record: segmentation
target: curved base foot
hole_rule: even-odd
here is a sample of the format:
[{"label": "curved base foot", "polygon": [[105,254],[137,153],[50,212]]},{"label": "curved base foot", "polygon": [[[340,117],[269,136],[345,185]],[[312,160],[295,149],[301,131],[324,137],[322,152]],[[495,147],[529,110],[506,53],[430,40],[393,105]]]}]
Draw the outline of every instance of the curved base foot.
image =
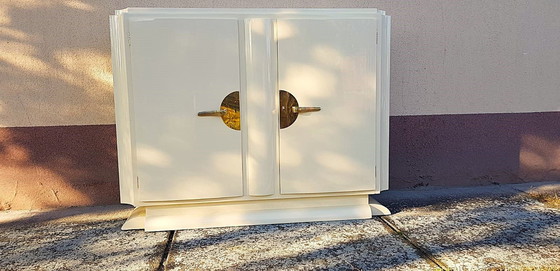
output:
[{"label": "curved base foot", "polygon": [[371,209],[372,216],[380,216],[389,215],[391,214],[390,210],[385,207],[375,200],[374,199],[370,199],[370,201],[369,205]]},{"label": "curved base foot", "polygon": [[146,212],[146,208],[144,207],[136,207],[131,214],[127,220],[121,228],[121,230],[127,230],[144,229],[145,225]]}]

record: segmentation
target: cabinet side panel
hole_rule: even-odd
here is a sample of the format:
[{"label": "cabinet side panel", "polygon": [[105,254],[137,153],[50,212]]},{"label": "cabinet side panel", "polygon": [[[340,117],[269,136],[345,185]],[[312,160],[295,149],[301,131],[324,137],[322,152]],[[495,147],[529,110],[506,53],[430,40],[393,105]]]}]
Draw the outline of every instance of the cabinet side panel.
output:
[{"label": "cabinet side panel", "polygon": [[383,24],[380,39],[381,50],[382,54],[381,59],[381,87],[380,91],[381,97],[381,106],[380,136],[380,140],[381,144],[380,149],[380,157],[378,157],[379,173],[379,191],[389,190],[389,114],[390,110],[389,106],[390,88],[390,38],[391,20],[390,16],[383,16]]},{"label": "cabinet side panel", "polygon": [[122,16],[110,16],[110,26],[111,44],[112,62],[114,93],[117,139],[118,159],[119,175],[120,197],[121,203],[130,204],[135,204],[133,183],[134,182],[131,155],[131,142],[128,94],[126,80],[126,64],[124,49],[125,51],[125,38],[123,33]]}]

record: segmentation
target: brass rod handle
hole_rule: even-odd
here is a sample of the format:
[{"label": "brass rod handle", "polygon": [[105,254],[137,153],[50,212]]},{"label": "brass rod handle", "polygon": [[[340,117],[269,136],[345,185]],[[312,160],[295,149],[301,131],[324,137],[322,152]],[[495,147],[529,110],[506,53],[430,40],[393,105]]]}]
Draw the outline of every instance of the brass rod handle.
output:
[{"label": "brass rod handle", "polygon": [[204,111],[198,112],[198,116],[204,117],[207,116],[212,116],[221,117],[227,112],[224,110],[215,110],[211,111]]},{"label": "brass rod handle", "polygon": [[293,113],[301,113],[316,112],[321,110],[321,107],[305,107],[293,106],[292,109]]}]

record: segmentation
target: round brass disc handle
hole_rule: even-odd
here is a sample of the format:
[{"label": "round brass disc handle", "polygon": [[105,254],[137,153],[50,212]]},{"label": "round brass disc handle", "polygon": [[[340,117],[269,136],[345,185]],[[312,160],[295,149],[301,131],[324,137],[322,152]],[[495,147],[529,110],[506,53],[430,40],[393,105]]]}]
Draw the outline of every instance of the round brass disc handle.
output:
[{"label": "round brass disc handle", "polygon": [[226,96],[222,102],[219,110],[205,111],[198,112],[197,116],[204,117],[221,117],[221,118],[225,125],[232,129],[236,130],[240,130],[240,116],[239,95],[239,91],[234,91]]},{"label": "round brass disc handle", "polygon": [[286,128],[293,124],[296,120],[299,114],[302,113],[316,112],[322,109],[319,107],[300,107],[296,98],[290,93],[284,90],[279,90],[280,110],[279,118],[280,122],[280,129]]}]

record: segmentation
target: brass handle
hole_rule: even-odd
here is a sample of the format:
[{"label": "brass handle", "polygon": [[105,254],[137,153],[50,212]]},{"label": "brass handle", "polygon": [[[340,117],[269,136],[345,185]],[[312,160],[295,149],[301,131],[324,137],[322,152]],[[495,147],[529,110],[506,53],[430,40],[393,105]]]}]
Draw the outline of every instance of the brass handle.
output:
[{"label": "brass handle", "polygon": [[293,106],[292,108],[292,112],[295,113],[301,113],[316,112],[321,110],[321,107],[305,107]]},{"label": "brass handle", "polygon": [[204,111],[198,112],[198,116],[204,117],[207,116],[214,116],[221,117],[227,112],[224,110],[215,110],[211,111]]},{"label": "brass handle", "polygon": [[230,128],[236,130],[240,130],[241,126],[240,119],[240,110],[239,95],[239,91],[235,91],[230,93],[223,99],[219,110],[203,111],[197,113],[198,117],[220,117],[224,124]]}]

